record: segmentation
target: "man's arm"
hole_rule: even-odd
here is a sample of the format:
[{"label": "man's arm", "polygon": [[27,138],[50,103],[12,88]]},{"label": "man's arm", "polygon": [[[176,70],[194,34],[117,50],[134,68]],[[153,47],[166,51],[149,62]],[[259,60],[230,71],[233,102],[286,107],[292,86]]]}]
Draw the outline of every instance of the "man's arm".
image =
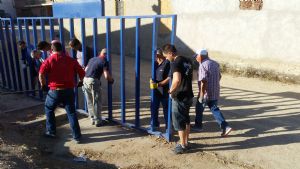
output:
[{"label": "man's arm", "polygon": [[200,88],[199,93],[199,98],[202,100],[204,97],[205,91],[206,93],[207,81],[206,80],[202,80],[201,83],[200,87],[199,90]]},{"label": "man's arm", "polygon": [[76,73],[79,75],[79,80],[82,81],[83,81],[83,79],[85,75],[85,71],[84,70],[79,64],[76,60],[74,60]]},{"label": "man's arm", "polygon": [[179,72],[174,72],[173,75],[172,83],[169,93],[172,94],[179,86],[181,82],[181,73]]},{"label": "man's arm", "polygon": [[103,73],[105,78],[108,82],[113,83],[114,81],[114,80],[110,74],[108,70],[104,69],[104,72]]},{"label": "man's arm", "polygon": [[162,81],[158,83],[158,86],[161,87],[169,84],[170,77],[168,77]]}]

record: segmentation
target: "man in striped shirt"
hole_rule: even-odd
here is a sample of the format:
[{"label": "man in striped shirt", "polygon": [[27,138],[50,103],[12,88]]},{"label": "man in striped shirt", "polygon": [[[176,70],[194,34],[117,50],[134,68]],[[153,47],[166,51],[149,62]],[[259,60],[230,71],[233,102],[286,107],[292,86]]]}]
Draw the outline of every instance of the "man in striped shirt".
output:
[{"label": "man in striped shirt", "polygon": [[207,105],[210,109],[214,116],[222,131],[221,136],[224,137],[228,135],[231,132],[232,128],[228,126],[228,123],[227,123],[218,106],[218,101],[220,94],[220,83],[221,75],[219,65],[216,61],[212,60],[208,57],[208,53],[206,49],[200,49],[194,56],[194,57],[199,63],[198,78],[198,82],[199,90],[198,97],[196,105],[196,113],[195,124],[194,128],[202,129],[202,119],[205,106]]}]

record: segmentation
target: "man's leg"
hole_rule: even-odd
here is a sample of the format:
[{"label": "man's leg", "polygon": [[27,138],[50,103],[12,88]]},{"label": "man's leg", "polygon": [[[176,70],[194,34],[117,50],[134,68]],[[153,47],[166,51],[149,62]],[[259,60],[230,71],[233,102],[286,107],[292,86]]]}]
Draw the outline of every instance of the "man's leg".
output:
[{"label": "man's leg", "polygon": [[214,117],[217,122],[222,130],[225,130],[228,125],[228,124],[225,119],[218,106],[218,101],[216,100],[211,100],[213,101],[208,101],[208,106],[213,114]]},{"label": "man's leg", "polygon": [[205,108],[205,103],[201,103],[197,100],[195,108],[196,112],[195,123],[195,127],[197,127],[202,128],[203,117],[203,113]]},{"label": "man's leg", "polygon": [[163,107],[164,119],[166,128],[167,130],[168,118],[168,98],[162,98],[161,101]]},{"label": "man's leg", "polygon": [[72,134],[74,139],[79,139],[81,136],[80,126],[79,125],[76,112],[75,111],[74,93],[73,89],[68,89],[61,92],[64,92],[63,98],[62,98],[64,102],[65,106],[65,107],[67,114],[71,129],[72,129]]},{"label": "man's leg", "polygon": [[152,107],[151,105],[152,110],[151,113],[152,111],[151,126],[155,127],[159,127],[160,123],[159,125],[158,116],[160,103],[160,99],[162,98],[158,97],[156,96],[158,95],[155,95],[156,99],[152,99],[154,100],[152,103]]},{"label": "man's leg", "polygon": [[83,88],[83,89],[87,103],[87,107],[89,115],[90,120],[91,118],[92,124],[96,123],[94,121],[94,112],[93,99],[92,90],[92,86],[91,82],[90,84],[88,80],[84,79]]},{"label": "man's leg", "polygon": [[47,93],[45,104],[46,122],[46,132],[50,134],[56,134],[56,121],[54,112],[57,105],[59,101],[58,95],[58,91],[53,90],[49,90],[48,95]]},{"label": "man's leg", "polygon": [[102,119],[101,114],[102,108],[102,104],[101,89],[101,85],[100,81],[95,80],[95,84],[94,82],[92,93],[93,97],[93,102],[94,104],[93,105],[95,114],[94,112],[94,120],[96,125],[99,126],[101,125]]}]

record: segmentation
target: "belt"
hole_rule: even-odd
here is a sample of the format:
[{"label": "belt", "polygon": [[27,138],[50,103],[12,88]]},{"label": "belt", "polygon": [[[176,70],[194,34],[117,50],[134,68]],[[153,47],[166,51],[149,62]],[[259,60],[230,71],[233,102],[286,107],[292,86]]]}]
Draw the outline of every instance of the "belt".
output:
[{"label": "belt", "polygon": [[55,90],[66,90],[68,88],[54,88],[56,89],[52,89]]}]

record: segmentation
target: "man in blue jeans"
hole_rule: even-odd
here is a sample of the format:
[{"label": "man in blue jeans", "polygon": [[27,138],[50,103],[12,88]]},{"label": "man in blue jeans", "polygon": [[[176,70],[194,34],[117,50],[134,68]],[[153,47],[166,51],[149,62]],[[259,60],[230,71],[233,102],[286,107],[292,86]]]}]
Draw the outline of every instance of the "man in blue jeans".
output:
[{"label": "man in blue jeans", "polygon": [[170,69],[170,63],[163,55],[162,50],[158,48],[155,52],[156,52],[156,59],[155,66],[156,78],[154,83],[151,79],[150,84],[150,86],[153,86],[155,90],[154,91],[154,97],[157,97],[154,100],[152,108],[153,108],[153,115],[151,121],[152,126],[154,126],[154,128],[159,128],[160,125],[158,119],[160,103],[161,103],[163,108],[164,118],[166,128],[167,128],[168,120],[168,106],[169,92],[168,94],[169,88],[169,82],[170,78],[168,77]]},{"label": "man in blue jeans", "polygon": [[80,128],[75,110],[75,100],[74,91],[75,83],[74,78],[78,73],[80,81],[77,86],[82,86],[83,82],[82,81],[84,77],[85,73],[84,71],[77,61],[66,55],[60,42],[56,40],[51,47],[53,52],[50,57],[45,60],[42,65],[39,72],[39,78],[41,86],[44,90],[46,87],[46,75],[48,78],[48,86],[50,89],[48,92],[45,103],[46,123],[46,131],[45,135],[49,137],[56,137],[56,127],[55,114],[54,112],[58,104],[62,103],[66,110],[69,121],[72,131],[73,138],[76,143],[80,143],[81,133]]},{"label": "man in blue jeans", "polygon": [[232,128],[228,126],[228,124],[222,114],[218,106],[218,101],[220,94],[220,83],[221,75],[219,65],[216,61],[212,60],[208,57],[208,53],[206,49],[198,50],[194,57],[199,63],[198,78],[198,83],[199,91],[197,99],[196,107],[196,111],[195,126],[193,126],[193,129],[200,130],[202,129],[202,119],[205,106],[207,105],[213,114],[222,131],[221,136],[224,137],[228,135],[232,130]]}]

